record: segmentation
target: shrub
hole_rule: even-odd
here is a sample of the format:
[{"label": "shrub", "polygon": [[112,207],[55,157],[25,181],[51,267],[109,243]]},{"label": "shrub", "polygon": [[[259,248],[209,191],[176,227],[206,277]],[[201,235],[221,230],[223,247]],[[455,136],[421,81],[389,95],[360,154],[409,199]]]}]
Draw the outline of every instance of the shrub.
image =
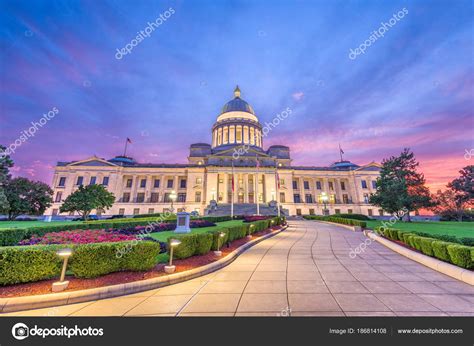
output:
[{"label": "shrub", "polygon": [[197,255],[202,255],[208,253],[211,249],[213,242],[213,235],[209,233],[202,233],[196,235],[196,246],[194,254]]},{"label": "shrub", "polygon": [[367,226],[366,222],[352,219],[348,219],[334,216],[325,216],[311,215],[302,216],[306,219],[311,220],[317,220],[331,222],[349,225],[354,226],[358,226],[364,228],[368,227]]},{"label": "shrub", "polygon": [[435,240],[432,243],[433,253],[434,257],[447,262],[450,262],[450,257],[447,248],[447,247],[452,243]]},{"label": "shrub", "polygon": [[413,236],[413,240],[414,248],[419,251],[422,251],[421,247],[422,249],[421,241],[423,237],[418,236],[415,236],[414,238]]},{"label": "shrub", "polygon": [[[69,247],[73,249],[73,253],[69,261],[69,268],[75,277],[84,278],[91,278],[118,271],[127,270],[137,271],[148,270],[154,267],[157,262],[157,257],[160,251],[160,246],[158,242],[142,241],[138,242],[124,242],[75,245],[71,246],[57,245],[41,245],[0,248],[0,285],[37,281],[59,276],[63,261],[56,255],[56,251],[61,248]],[[130,244],[130,251],[124,253],[122,257],[118,257],[117,252]]]},{"label": "shrub", "polygon": [[360,220],[364,221],[371,220],[371,218],[365,215],[361,214],[335,214],[336,217],[343,218],[351,219]]},{"label": "shrub", "polygon": [[409,241],[409,237],[415,235],[411,233],[404,232],[402,235],[402,237],[401,242],[402,240],[405,244],[410,245]]},{"label": "shrub", "polygon": [[[76,246],[71,259],[70,269],[76,277],[85,278],[91,278],[114,272],[127,270],[136,271],[142,271],[152,269],[157,263],[157,257],[160,252],[160,246],[159,242],[142,241],[137,242],[126,242],[108,243],[88,244]],[[121,257],[116,255],[128,244],[130,244],[130,251],[125,251]]]},{"label": "shrub", "polygon": [[170,241],[173,239],[178,239],[182,243],[174,247],[173,253],[173,257],[177,259],[182,259],[187,258],[193,256],[196,248],[196,234],[189,234],[187,235],[175,236],[168,238],[168,249],[170,249]]},{"label": "shrub", "polygon": [[8,247],[0,248],[0,285],[5,285],[37,281],[58,276],[60,274],[62,261],[56,254],[56,248],[51,246],[30,246],[26,247]]},{"label": "shrub", "polygon": [[424,254],[429,256],[433,256],[433,252],[432,245],[433,239],[431,238],[421,238],[420,242],[421,244],[421,250]]},{"label": "shrub", "polygon": [[[221,230],[217,231],[211,231],[208,233],[212,235],[212,244],[211,249],[215,251],[219,248],[220,250],[224,244],[228,241],[228,230]],[[220,237],[220,233],[224,233],[225,235],[224,237]]]},{"label": "shrub", "polygon": [[465,268],[469,269],[473,267],[473,262],[471,256],[472,247],[461,245],[454,244],[452,245],[448,245],[447,248],[450,258],[451,262],[456,265]]}]

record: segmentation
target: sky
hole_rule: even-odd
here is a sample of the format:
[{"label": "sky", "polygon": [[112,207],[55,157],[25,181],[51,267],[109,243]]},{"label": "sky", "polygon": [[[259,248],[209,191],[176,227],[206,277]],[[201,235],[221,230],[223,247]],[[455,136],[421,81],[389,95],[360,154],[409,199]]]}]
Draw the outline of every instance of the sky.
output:
[{"label": "sky", "polygon": [[[413,150],[431,189],[443,188],[465,166],[474,162],[474,108],[473,3],[469,1],[215,1],[58,1],[12,1],[0,0],[0,144],[8,146],[55,108],[58,114],[36,125],[36,131],[17,147],[12,155],[14,175],[50,183],[56,162],[86,159],[94,155],[107,159],[122,154],[126,137],[132,140],[127,153],[141,163],[186,163],[190,143],[211,142],[211,128],[223,105],[232,98],[235,85],[239,84],[243,99],[251,104],[263,125],[290,107],[292,113],[264,138],[264,146],[279,144],[290,146],[294,165],[327,166],[339,159],[339,142],[345,153],[343,158],[361,165],[399,154],[406,146]],[[138,34],[143,38],[124,55],[120,53]]]}]

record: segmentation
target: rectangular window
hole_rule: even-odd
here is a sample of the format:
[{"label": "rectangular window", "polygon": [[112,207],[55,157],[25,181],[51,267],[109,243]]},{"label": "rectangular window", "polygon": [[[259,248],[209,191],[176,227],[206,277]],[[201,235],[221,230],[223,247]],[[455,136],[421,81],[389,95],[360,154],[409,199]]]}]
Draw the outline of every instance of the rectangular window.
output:
[{"label": "rectangular window", "polygon": [[136,215],[140,213],[140,209],[138,208],[134,208],[133,211],[133,215]]},{"label": "rectangular window", "polygon": [[58,215],[58,209],[53,209],[52,212],[52,216],[54,216]]},{"label": "rectangular window", "polygon": [[199,191],[195,193],[195,202],[201,202],[201,191],[200,193]]},{"label": "rectangular window", "polygon": [[375,189],[377,188],[377,184],[376,181],[373,180],[371,183],[372,183],[372,188]]},{"label": "rectangular window", "polygon": [[180,188],[186,188],[186,186],[187,180],[185,179],[181,179],[180,182]]},{"label": "rectangular window", "polygon": [[145,199],[145,193],[137,193],[136,202],[139,203],[143,203]]},{"label": "rectangular window", "polygon": [[315,210],[311,208],[309,210],[309,214],[311,215],[315,215]]},{"label": "rectangular window", "polygon": [[309,189],[309,182],[308,181],[304,181],[304,189],[307,190]]},{"label": "rectangular window", "polygon": [[56,203],[61,202],[62,196],[62,192],[60,191],[58,192],[57,193],[55,199],[55,201]]},{"label": "rectangular window", "polygon": [[90,182],[89,185],[93,185],[96,184],[96,177],[94,176],[90,178]]},{"label": "rectangular window", "polygon": [[153,214],[154,212],[154,208],[149,208],[148,210],[148,214]]},{"label": "rectangular window", "polygon": [[340,214],[341,213],[340,209],[335,209],[335,214]]},{"label": "rectangular window", "polygon": [[313,199],[311,194],[305,194],[305,202],[308,203],[313,203]]},{"label": "rectangular window", "polygon": [[369,194],[366,193],[363,195],[364,199],[364,203],[368,204],[369,202]]},{"label": "rectangular window", "polygon": [[153,192],[152,192],[150,196],[150,202],[153,203],[158,203],[159,199],[159,193]]},{"label": "rectangular window", "polygon": [[154,182],[154,188],[159,188],[160,186],[160,179],[155,179]]},{"label": "rectangular window", "polygon": [[197,179],[196,177],[196,184],[198,185],[202,184],[202,178],[198,177]]},{"label": "rectangular window", "polygon": [[285,194],[284,192],[280,192],[280,201],[278,202],[283,203],[287,202],[285,200]]},{"label": "rectangular window", "polygon": [[284,179],[280,179],[279,182],[280,182],[280,186],[285,186],[285,180]]},{"label": "rectangular window", "polygon": [[60,177],[58,185],[59,187],[63,187],[65,186],[66,178],[67,177]]},{"label": "rectangular window", "polygon": [[298,182],[295,180],[293,180],[292,185],[294,190],[298,189]]},{"label": "rectangular window", "polygon": [[124,193],[122,198],[122,202],[128,203],[129,201],[130,203],[130,193]]},{"label": "rectangular window", "polygon": [[361,184],[362,188],[367,189],[367,181],[365,180],[361,180]]},{"label": "rectangular window", "polygon": [[383,209],[379,209],[378,212],[381,217],[382,215],[383,217],[384,213]]},{"label": "rectangular window", "polygon": [[368,216],[372,216],[373,214],[372,209],[368,209]]},{"label": "rectangular window", "polygon": [[344,204],[348,204],[349,203],[349,199],[347,194],[343,194],[343,202]]},{"label": "rectangular window", "polygon": [[319,191],[320,190],[322,189],[322,185],[320,181],[317,181],[316,183],[316,187]]},{"label": "rectangular window", "polygon": [[186,193],[178,193],[177,201],[180,202],[186,202]]},{"label": "rectangular window", "polygon": [[165,193],[164,198],[164,202],[167,203],[171,203],[170,193]]},{"label": "rectangular window", "polygon": [[341,190],[346,190],[345,184],[346,183],[341,181],[340,183],[341,187]]},{"label": "rectangular window", "polygon": [[301,203],[301,201],[300,194],[294,194],[294,203]]},{"label": "rectangular window", "polygon": [[119,215],[124,215],[125,213],[125,209],[124,208],[120,208],[119,211]]},{"label": "rectangular window", "polygon": [[168,179],[167,182],[167,188],[173,188],[173,179]]},{"label": "rectangular window", "polygon": [[146,186],[146,179],[141,179],[140,182],[140,188],[145,188]]},{"label": "rectangular window", "polygon": [[303,215],[302,214],[301,209],[296,209],[296,214],[299,216]]},{"label": "rectangular window", "polygon": [[109,177],[103,177],[102,185],[104,186],[108,186],[109,182]]},{"label": "rectangular window", "polygon": [[328,182],[329,190],[334,190],[334,186],[333,182]]},{"label": "rectangular window", "polygon": [[133,179],[127,179],[126,184],[126,188],[131,188],[133,183]]},{"label": "rectangular window", "polygon": [[81,186],[79,185],[83,185],[83,176],[79,176],[78,178],[77,176],[77,180],[76,185]]},{"label": "rectangular window", "polygon": [[352,214],[353,212],[353,210],[352,209],[348,209],[348,214]]}]

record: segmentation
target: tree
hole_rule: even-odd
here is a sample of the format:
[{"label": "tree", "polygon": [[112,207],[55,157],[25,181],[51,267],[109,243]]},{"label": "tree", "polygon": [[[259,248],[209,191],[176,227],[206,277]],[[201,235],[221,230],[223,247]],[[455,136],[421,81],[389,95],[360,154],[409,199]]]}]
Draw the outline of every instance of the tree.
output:
[{"label": "tree", "polygon": [[375,194],[371,196],[369,202],[382,208],[383,210],[400,218],[406,215],[408,223],[411,221],[409,212],[418,210],[425,207],[433,206],[429,190],[425,185],[425,179],[422,173],[416,172],[419,164],[416,160],[413,153],[406,147],[398,157],[393,156],[388,159],[383,160],[380,175],[376,183],[377,189]]},{"label": "tree", "polygon": [[8,216],[9,220],[13,220],[18,216],[22,214],[33,215],[42,215],[46,209],[52,204],[52,199],[53,191],[47,184],[37,181],[32,181],[26,178],[18,177],[19,178],[9,179],[5,182],[3,187],[6,198],[8,202],[8,206],[5,208],[5,212]]},{"label": "tree", "polygon": [[89,185],[85,187],[81,186],[75,192],[68,196],[60,208],[60,212],[77,212],[85,221],[90,214],[92,210],[104,210],[112,207],[115,200],[115,196],[106,190],[106,188],[101,185],[97,185]]},{"label": "tree", "polygon": [[447,190],[443,192],[439,191],[433,197],[435,204],[431,209],[435,213],[442,216],[447,219],[456,219],[461,222],[466,214],[466,209],[474,203],[474,165],[464,167],[460,172],[460,177],[453,180],[447,186]]},{"label": "tree", "polygon": [[8,200],[5,194],[4,188],[4,184],[10,179],[9,168],[13,166],[13,162],[10,158],[10,156],[5,153],[6,147],[0,145],[0,213],[7,213],[9,206]]}]

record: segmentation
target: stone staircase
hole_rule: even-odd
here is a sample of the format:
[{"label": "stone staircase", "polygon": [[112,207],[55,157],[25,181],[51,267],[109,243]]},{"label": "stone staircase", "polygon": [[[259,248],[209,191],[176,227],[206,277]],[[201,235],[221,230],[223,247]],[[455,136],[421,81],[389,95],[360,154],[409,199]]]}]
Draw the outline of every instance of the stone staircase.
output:
[{"label": "stone staircase", "polygon": [[[226,204],[220,203],[213,207],[210,205],[206,207],[205,211],[205,215],[216,216],[224,216],[231,215],[231,204]],[[255,215],[257,212],[257,208],[256,204],[234,204],[234,215]],[[259,209],[260,215],[277,215],[277,208],[269,206],[266,204],[260,204]],[[289,214],[287,209],[280,208],[280,212],[282,216],[286,216]]]}]

